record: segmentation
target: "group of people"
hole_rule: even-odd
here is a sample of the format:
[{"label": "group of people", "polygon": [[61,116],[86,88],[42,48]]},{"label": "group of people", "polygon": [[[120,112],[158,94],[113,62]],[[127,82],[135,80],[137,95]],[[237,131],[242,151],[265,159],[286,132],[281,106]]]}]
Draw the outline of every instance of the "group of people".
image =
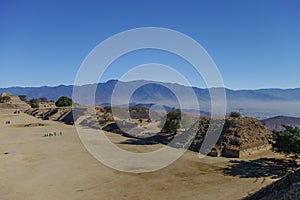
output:
[{"label": "group of people", "polygon": [[20,114],[20,110],[16,110],[15,109],[14,114]]},{"label": "group of people", "polygon": [[43,137],[57,136],[62,136],[62,132],[60,131],[59,133],[53,132],[45,133]]}]

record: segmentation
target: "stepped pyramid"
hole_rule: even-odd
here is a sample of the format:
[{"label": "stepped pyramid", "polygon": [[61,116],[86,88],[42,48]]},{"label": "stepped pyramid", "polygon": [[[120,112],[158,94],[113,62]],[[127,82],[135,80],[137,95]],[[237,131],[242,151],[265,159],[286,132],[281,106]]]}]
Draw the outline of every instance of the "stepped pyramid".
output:
[{"label": "stepped pyramid", "polygon": [[[262,150],[266,150],[271,149],[270,140],[271,140],[272,132],[267,129],[261,122],[254,118],[247,117],[239,118],[230,117],[226,117],[224,126],[221,134],[218,141],[210,153],[210,155],[215,156],[243,157]],[[198,128],[196,136],[190,147],[191,150],[195,151],[199,151],[206,134],[208,128],[211,121],[211,119],[207,117],[201,117]],[[214,122],[214,126],[220,126],[222,125]]]},{"label": "stepped pyramid", "polygon": [[20,100],[21,99],[17,96],[14,96],[11,94],[7,92],[3,92],[1,95],[1,97],[5,97],[6,96],[10,97],[10,100],[8,102],[4,103],[0,103],[0,108],[15,109],[25,110],[31,107],[25,102]]}]

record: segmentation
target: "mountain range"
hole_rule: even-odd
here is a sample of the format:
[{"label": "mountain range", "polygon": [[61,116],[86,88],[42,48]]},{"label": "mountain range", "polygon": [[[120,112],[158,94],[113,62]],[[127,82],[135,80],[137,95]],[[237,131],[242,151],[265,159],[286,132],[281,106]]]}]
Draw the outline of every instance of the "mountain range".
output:
[{"label": "mountain range", "polygon": [[[18,87],[0,88],[0,93],[8,92],[14,95],[26,95],[28,99],[45,97],[50,100],[56,100],[61,96],[67,96],[72,97],[73,89],[81,91],[82,98],[73,100],[81,104],[90,104],[93,97],[91,92],[95,92],[95,103],[98,105],[109,105],[113,98],[113,104],[119,105],[131,103],[132,104],[156,104],[165,105],[171,107],[181,107],[185,109],[198,109],[194,105],[195,99],[192,98],[191,92],[193,91],[198,102],[201,110],[209,112],[211,107],[210,102],[210,92],[215,92],[224,88],[216,88],[206,89],[181,85],[174,83],[167,83],[143,80],[124,82],[115,80],[112,80],[102,83],[89,84],[80,86],[66,85],[61,85],[53,87],[44,86],[38,87]],[[300,116],[300,88],[290,89],[268,89],[246,90],[234,90],[225,88],[227,108],[227,112],[238,111],[245,115],[264,118],[279,115]],[[116,90],[116,96],[112,95],[116,86],[118,86]],[[128,93],[132,90],[132,94]]]}]

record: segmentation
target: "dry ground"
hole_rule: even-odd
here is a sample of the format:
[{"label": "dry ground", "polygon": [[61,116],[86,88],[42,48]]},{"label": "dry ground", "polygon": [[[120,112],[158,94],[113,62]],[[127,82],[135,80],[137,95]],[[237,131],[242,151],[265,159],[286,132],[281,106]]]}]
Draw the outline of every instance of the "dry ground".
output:
[{"label": "dry ground", "polygon": [[[238,199],[265,186],[275,180],[268,178],[241,178],[237,176],[225,175],[221,169],[227,167],[232,159],[207,157],[203,159],[199,159],[196,153],[188,151],[178,160],[171,165],[161,170],[149,173],[139,174],[133,174],[116,171],[105,166],[91,156],[86,150],[79,139],[74,127],[51,121],[43,121],[22,113],[18,115],[12,114],[13,110],[0,110],[0,200],[7,200],[28,199],[33,200],[47,199],[64,200],[72,199],[85,200],[93,199],[108,200],[112,199],[125,200],[162,199],[183,199],[188,200],[211,199]],[[117,144],[122,148],[137,152],[149,151],[159,148],[161,144],[148,145]],[[112,133],[106,133],[114,142],[120,143],[129,139]],[[63,135],[54,137],[42,137],[45,132],[63,131]],[[253,156],[246,159],[254,159],[261,156],[268,157],[280,156],[269,152]],[[23,126],[32,123],[41,123],[45,126]],[[8,120],[12,121],[10,125],[4,123]]]}]

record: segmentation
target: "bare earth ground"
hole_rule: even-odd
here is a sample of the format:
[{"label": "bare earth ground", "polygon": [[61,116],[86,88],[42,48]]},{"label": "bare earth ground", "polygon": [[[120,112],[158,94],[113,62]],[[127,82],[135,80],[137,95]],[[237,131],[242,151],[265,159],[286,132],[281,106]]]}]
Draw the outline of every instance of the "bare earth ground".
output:
[{"label": "bare earth ground", "polygon": [[[256,191],[275,180],[268,178],[241,178],[237,176],[224,175],[221,169],[227,167],[232,159],[207,157],[200,159],[196,153],[188,151],[178,160],[171,165],[161,170],[149,173],[135,174],[120,172],[107,167],[95,159],[87,152],[79,139],[74,127],[51,121],[43,121],[22,113],[18,115],[12,114],[13,110],[0,110],[0,200],[28,199],[32,200],[49,199],[73,199],[99,199],[103,200],[116,199],[136,200],[149,199],[185,199],[189,200],[210,199],[238,199],[247,195],[247,193]],[[117,144],[122,148],[137,152],[149,151],[159,148],[161,144],[150,145]],[[113,142],[119,143],[129,139],[113,133],[106,133]],[[63,131],[63,136],[42,137],[45,132]],[[265,152],[262,157],[279,157],[279,155],[269,152]],[[42,123],[46,126],[23,127],[25,124]],[[246,159],[254,159],[263,155],[256,155]],[[8,120],[12,121],[10,125],[4,123]]]}]

